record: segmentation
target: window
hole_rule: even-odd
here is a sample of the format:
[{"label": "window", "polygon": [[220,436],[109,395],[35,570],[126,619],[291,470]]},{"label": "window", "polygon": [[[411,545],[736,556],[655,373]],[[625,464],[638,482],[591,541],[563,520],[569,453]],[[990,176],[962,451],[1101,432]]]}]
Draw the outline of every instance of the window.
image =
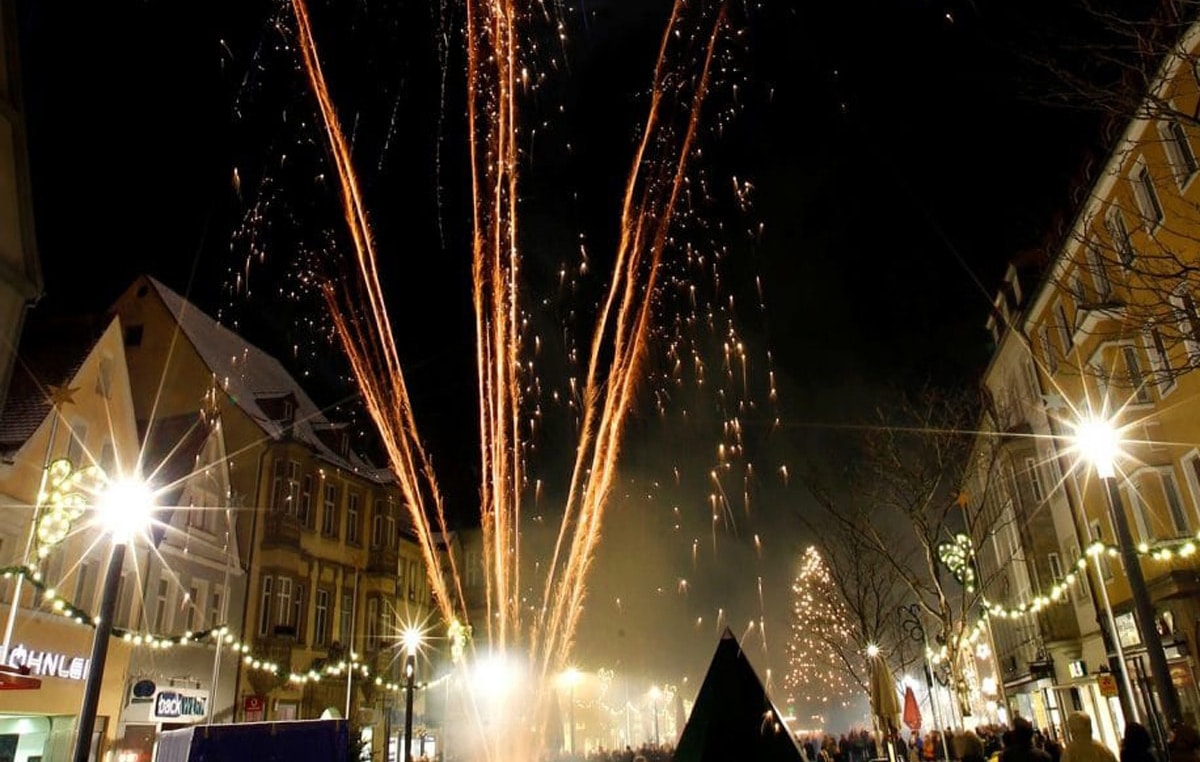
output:
[{"label": "window", "polygon": [[322,534],[327,537],[332,537],[336,538],[338,535],[338,526],[337,503],[338,496],[336,486],[332,484],[326,484],[324,488],[324,505],[322,523]]},{"label": "window", "polygon": [[1200,512],[1200,454],[1194,451],[1183,459],[1185,474],[1190,486],[1193,497],[1193,503],[1196,507],[1198,512]]},{"label": "window", "polygon": [[1049,332],[1049,328],[1047,324],[1043,324],[1038,327],[1038,334],[1049,373],[1053,374],[1057,372],[1057,356],[1050,340]]},{"label": "window", "polygon": [[1176,314],[1179,332],[1184,340],[1184,344],[1189,361],[1194,362],[1200,359],[1200,313],[1198,313],[1194,298],[1188,290],[1184,289],[1169,297]]},{"label": "window", "polygon": [[1129,383],[1133,391],[1135,401],[1140,404],[1147,404],[1152,402],[1151,394],[1142,369],[1136,347],[1132,345],[1122,345],[1121,350]]},{"label": "window", "polygon": [[304,526],[311,526],[312,516],[312,498],[313,478],[311,474],[305,474],[301,482],[299,504],[298,506],[297,517]]},{"label": "window", "polygon": [[379,599],[376,597],[370,597],[367,602],[366,623],[366,650],[377,650],[379,643],[379,624],[378,620],[379,610]]},{"label": "window", "polygon": [[1124,217],[1119,208],[1114,206],[1109,208],[1105,222],[1114,249],[1121,264],[1127,268],[1132,266],[1135,256]]},{"label": "window", "polygon": [[124,346],[127,348],[140,346],[143,340],[144,326],[140,325],[130,325],[125,328],[124,333]]},{"label": "window", "polygon": [[329,615],[329,591],[318,589],[316,593],[314,625],[313,646],[324,646],[327,640]]},{"label": "window", "polygon": [[[1100,573],[1103,580],[1108,581],[1113,580],[1113,574],[1111,566],[1109,562],[1107,552],[1102,551],[1096,556],[1099,566]],[[1104,537],[1099,520],[1093,520],[1089,526],[1089,531],[1091,539],[1093,543],[1098,542],[1104,543]]]},{"label": "window", "polygon": [[416,601],[419,580],[422,576],[419,561],[411,561],[408,577],[408,597],[409,601]]},{"label": "window", "polygon": [[213,591],[210,596],[209,625],[211,629],[227,623],[224,622],[224,612],[222,607],[223,601],[223,590],[219,585],[215,585]]},{"label": "window", "polygon": [[382,501],[376,501],[376,511],[372,521],[372,525],[371,548],[381,548],[384,543],[384,515],[380,512],[382,508]]},{"label": "window", "polygon": [[86,610],[92,610],[94,599],[95,563],[90,561],[84,561],[79,564],[76,574],[76,580],[73,601],[76,605]]},{"label": "window", "polygon": [[296,584],[293,602],[290,622],[295,628],[295,635],[298,641],[303,642],[306,634],[306,630],[307,622],[304,616],[305,592],[303,584]]},{"label": "window", "polygon": [[387,547],[395,549],[397,542],[396,519],[389,513],[385,518],[385,529],[386,543]]},{"label": "window", "polygon": [[348,543],[357,544],[360,542],[359,507],[359,495],[355,493],[349,493],[348,497],[346,539]]},{"label": "window", "polygon": [[1111,302],[1112,286],[1108,273],[1106,264],[1098,248],[1093,244],[1088,246],[1087,251],[1088,266],[1095,291],[1096,302],[1102,304]]},{"label": "window", "polygon": [[259,623],[258,632],[260,636],[265,636],[269,633],[271,620],[270,616],[272,597],[273,578],[270,576],[264,576],[262,582],[262,588],[259,609]]},{"label": "window", "polygon": [[107,399],[111,399],[111,383],[113,368],[113,359],[110,357],[103,357],[99,363],[98,373],[94,391],[97,395]]},{"label": "window", "polygon": [[1150,170],[1143,160],[1139,160],[1131,179],[1135,198],[1145,226],[1148,231],[1153,232],[1163,220],[1164,214]]},{"label": "window", "polygon": [[354,602],[352,594],[345,592],[342,596],[342,603],[340,612],[339,635],[344,646],[348,648],[352,648],[352,631]]},{"label": "window", "polygon": [[276,623],[285,626],[291,624],[291,618],[293,613],[292,604],[292,582],[291,578],[282,576],[277,578],[277,603],[278,605]]},{"label": "window", "polygon": [[160,578],[156,598],[156,605],[153,629],[154,634],[159,635],[164,635],[169,627],[168,615],[169,607],[168,603],[169,589],[169,581],[165,578]]},{"label": "window", "polygon": [[69,439],[66,457],[75,468],[79,468],[89,464],[84,461],[87,454],[86,443],[88,432],[88,425],[79,421],[73,421],[69,428]]},{"label": "window", "polygon": [[1056,302],[1055,309],[1057,326],[1064,356],[1069,353],[1073,345],[1073,324],[1070,320],[1064,300],[1060,299]]},{"label": "window", "polygon": [[271,508],[276,511],[282,511],[294,516],[299,509],[300,475],[300,465],[297,461],[276,460],[274,466]]},{"label": "window", "polygon": [[1164,145],[1168,159],[1172,167],[1176,181],[1180,188],[1184,187],[1197,170],[1198,166],[1186,129],[1177,119],[1160,125],[1160,132],[1164,140]]},{"label": "window", "polygon": [[[1047,557],[1052,584],[1056,585],[1060,585],[1064,583],[1065,578],[1060,555],[1054,552],[1050,552]],[[1071,592],[1069,585],[1064,592],[1069,599]]]},{"label": "window", "polygon": [[1043,502],[1045,498],[1045,491],[1041,479],[1041,475],[1035,459],[1031,457],[1025,459],[1025,464],[1029,479],[1031,490],[1035,501],[1038,505]]},{"label": "window", "polygon": [[1137,486],[1131,479],[1127,487],[1122,489],[1124,499],[1134,520],[1136,535],[1136,540],[1140,543],[1152,543],[1156,538],[1154,531],[1153,518]]},{"label": "window", "polygon": [[1175,382],[1172,372],[1170,358],[1161,332],[1157,327],[1151,326],[1146,335],[1147,350],[1153,368],[1156,373],[1160,394],[1164,395],[1174,388]]},{"label": "window", "polygon": [[202,609],[204,598],[201,593],[198,584],[193,582],[189,590],[187,603],[186,626],[186,630],[193,633],[204,620]]},{"label": "window", "polygon": [[466,579],[466,583],[467,587],[477,587],[480,583],[480,574],[481,560],[477,552],[468,550],[465,555]]},{"label": "window", "polygon": [[[1076,577],[1081,596],[1080,600],[1085,601],[1089,600],[1091,595],[1089,587],[1088,575],[1085,569],[1078,572]],[[1078,563],[1081,557],[1080,549],[1077,542],[1073,541],[1069,550],[1069,558],[1071,562],[1071,568],[1075,569],[1079,568]]]},{"label": "window", "polygon": [[116,473],[116,462],[114,446],[111,439],[106,439],[102,445],[98,464],[106,474],[111,474]]},{"label": "window", "polygon": [[1174,530],[1177,536],[1182,536],[1191,534],[1190,525],[1183,504],[1175,474],[1170,470],[1165,470],[1160,472],[1164,494]]}]

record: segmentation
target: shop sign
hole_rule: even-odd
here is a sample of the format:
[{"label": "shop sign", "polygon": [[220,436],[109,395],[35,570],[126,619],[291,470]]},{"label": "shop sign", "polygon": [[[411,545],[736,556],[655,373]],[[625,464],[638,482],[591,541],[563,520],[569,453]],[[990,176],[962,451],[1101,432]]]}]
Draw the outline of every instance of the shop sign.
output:
[{"label": "shop sign", "polygon": [[87,677],[90,665],[90,659],[57,652],[28,649],[23,644],[18,644],[3,658],[3,663],[14,668],[28,667],[30,675],[81,681]]},{"label": "shop sign", "polygon": [[1123,647],[1133,647],[1139,645],[1141,641],[1136,622],[1133,612],[1129,612],[1115,617],[1114,619],[1119,640]]},{"label": "shop sign", "polygon": [[264,701],[263,697],[255,695],[249,695],[244,698],[244,708],[245,720],[248,722],[255,722],[264,720]]},{"label": "shop sign", "polygon": [[1087,676],[1087,670],[1086,663],[1082,660],[1075,660],[1068,663],[1069,675],[1074,678],[1081,678]]},{"label": "shop sign", "polygon": [[167,686],[158,686],[152,680],[145,679],[135,682],[130,691],[129,708],[126,713],[125,721],[146,722],[194,723],[203,720],[207,715],[209,692],[202,689]]},{"label": "shop sign", "polygon": [[1116,677],[1109,673],[1101,673],[1097,675],[1097,683],[1101,696],[1109,698],[1118,696],[1119,695]]},{"label": "shop sign", "polygon": [[209,694],[204,689],[172,688],[160,688],[154,697],[151,720],[184,723],[201,721],[206,717]]}]

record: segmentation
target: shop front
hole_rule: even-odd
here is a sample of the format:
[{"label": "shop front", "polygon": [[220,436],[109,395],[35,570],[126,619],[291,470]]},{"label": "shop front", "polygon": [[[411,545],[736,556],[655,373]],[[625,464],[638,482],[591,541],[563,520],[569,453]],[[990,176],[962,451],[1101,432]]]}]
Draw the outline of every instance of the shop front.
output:
[{"label": "shop front", "polygon": [[[82,702],[85,681],[91,668],[90,657],[93,629],[46,614],[33,614],[19,620],[9,652],[0,655],[0,664],[19,669],[27,669],[29,676],[41,681],[40,687],[21,690],[0,690],[0,759],[12,759],[16,762],[45,762],[70,758],[75,722]],[[104,751],[112,744],[129,657],[129,648],[116,640],[110,643],[92,746],[92,760],[102,760]]]},{"label": "shop front", "polygon": [[133,678],[125,694],[126,701],[121,717],[119,731],[120,740],[117,744],[116,762],[151,762],[154,758],[156,742],[162,732],[204,722],[208,717],[210,692],[190,682],[179,684],[174,681],[161,682],[148,678]]}]

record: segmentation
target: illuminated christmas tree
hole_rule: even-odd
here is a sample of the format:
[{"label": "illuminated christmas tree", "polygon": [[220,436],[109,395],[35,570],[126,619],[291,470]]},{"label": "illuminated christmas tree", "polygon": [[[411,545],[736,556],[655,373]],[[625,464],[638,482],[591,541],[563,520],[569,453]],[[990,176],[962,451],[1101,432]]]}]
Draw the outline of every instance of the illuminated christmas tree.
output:
[{"label": "illuminated christmas tree", "polygon": [[803,554],[799,572],[793,585],[792,633],[787,648],[789,669],[785,679],[785,689],[800,726],[808,726],[810,718],[840,714],[862,691],[853,676],[854,671],[862,666],[861,646],[855,640],[848,619],[846,606],[819,551],[811,545]]}]

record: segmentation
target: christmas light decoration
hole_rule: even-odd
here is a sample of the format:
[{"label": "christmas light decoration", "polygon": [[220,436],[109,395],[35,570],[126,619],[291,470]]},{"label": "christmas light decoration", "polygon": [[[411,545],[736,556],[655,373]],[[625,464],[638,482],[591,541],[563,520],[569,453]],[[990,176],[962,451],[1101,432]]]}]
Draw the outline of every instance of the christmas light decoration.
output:
[{"label": "christmas light decoration", "polygon": [[796,707],[797,716],[825,715],[831,706],[847,707],[853,694],[861,693],[861,688],[852,680],[845,657],[860,658],[861,647],[855,640],[846,609],[820,552],[813,546],[804,551],[799,572],[793,586],[792,636],[787,646],[788,670],[784,683],[787,693]]}]

